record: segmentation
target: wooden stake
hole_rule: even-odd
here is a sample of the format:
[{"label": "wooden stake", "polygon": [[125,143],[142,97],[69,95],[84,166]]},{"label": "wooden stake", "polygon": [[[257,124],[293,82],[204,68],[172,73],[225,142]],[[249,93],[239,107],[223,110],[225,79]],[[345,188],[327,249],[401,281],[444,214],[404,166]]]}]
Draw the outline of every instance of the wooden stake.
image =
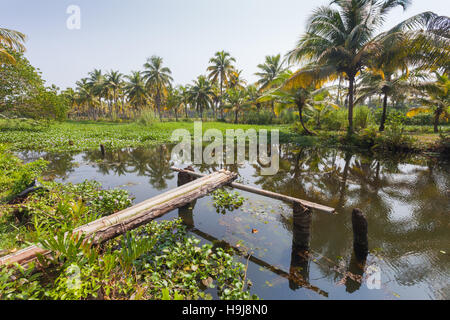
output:
[{"label": "wooden stake", "polygon": [[360,209],[354,209],[352,215],[353,239],[354,251],[357,259],[361,261],[365,260],[368,254],[368,225],[367,220],[365,216]]}]

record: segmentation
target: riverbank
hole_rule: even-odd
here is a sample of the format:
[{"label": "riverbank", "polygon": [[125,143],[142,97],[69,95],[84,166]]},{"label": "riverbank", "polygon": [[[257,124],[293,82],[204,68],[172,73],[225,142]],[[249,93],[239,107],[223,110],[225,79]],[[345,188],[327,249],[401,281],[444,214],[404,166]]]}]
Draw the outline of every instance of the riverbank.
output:
[{"label": "riverbank", "polygon": [[[97,122],[91,121],[76,122],[70,121],[62,122],[44,123],[29,121],[10,121],[0,120],[0,143],[8,144],[10,149],[15,151],[24,150],[37,150],[46,152],[86,151],[100,148],[100,144],[104,145],[106,149],[113,150],[128,147],[137,148],[166,143],[170,143],[172,132],[177,129],[185,129],[194,134],[194,122],[156,122],[148,126],[132,123]],[[340,131],[321,131],[315,136],[306,136],[292,129],[291,125],[251,125],[233,124],[221,122],[204,122],[202,126],[203,132],[209,129],[218,129],[225,135],[228,129],[239,130],[254,129],[258,131],[264,129],[269,131],[275,129],[280,130],[280,143],[296,143],[303,146],[321,145],[342,148],[351,148],[363,150],[402,151],[421,153],[440,153],[442,149],[442,140],[439,134],[428,133],[425,126],[422,130],[407,127],[401,132],[387,132],[380,134],[375,130],[366,129],[361,131],[350,139],[346,138],[346,132]],[[415,132],[408,132],[409,128]]]}]

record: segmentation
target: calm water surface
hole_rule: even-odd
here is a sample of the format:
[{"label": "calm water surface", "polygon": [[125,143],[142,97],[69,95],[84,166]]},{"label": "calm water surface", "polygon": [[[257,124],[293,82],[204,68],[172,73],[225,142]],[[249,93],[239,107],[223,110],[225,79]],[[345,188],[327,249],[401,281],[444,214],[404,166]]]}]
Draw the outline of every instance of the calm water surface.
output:
[{"label": "calm water surface", "polygon": [[[242,208],[223,214],[217,213],[210,195],[197,201],[191,210],[177,210],[166,215],[162,219],[182,218],[192,234],[206,242],[236,245],[252,255],[248,263],[248,277],[253,283],[251,291],[264,299],[450,299],[450,162],[442,160],[416,157],[378,159],[331,149],[304,148],[285,144],[281,149],[280,171],[274,176],[262,177],[258,164],[226,167],[239,174],[238,181],[261,188],[316,202],[337,208],[337,216],[314,212],[310,242],[310,257],[298,258],[293,241],[298,233],[292,222],[292,207],[288,204],[241,191],[238,192],[247,199]],[[172,164],[181,167],[187,165],[170,161],[171,146],[160,145],[152,148],[140,149],[126,149],[107,153],[105,158],[97,151],[75,154],[46,154],[35,152],[24,152],[19,155],[27,161],[42,157],[50,162],[48,175],[62,182],[80,183],[87,179],[95,179],[107,188],[119,187],[129,190],[137,203],[176,187],[176,174],[169,169]],[[352,248],[351,214],[352,208],[359,208],[367,215],[369,226],[369,245],[371,252],[368,257],[364,269],[356,262]],[[380,270],[381,287],[370,290],[367,280],[374,270]],[[194,166],[198,172],[210,173],[221,167]],[[247,259],[236,254],[236,258],[247,264]],[[355,281],[355,276],[362,276],[362,281]]]}]

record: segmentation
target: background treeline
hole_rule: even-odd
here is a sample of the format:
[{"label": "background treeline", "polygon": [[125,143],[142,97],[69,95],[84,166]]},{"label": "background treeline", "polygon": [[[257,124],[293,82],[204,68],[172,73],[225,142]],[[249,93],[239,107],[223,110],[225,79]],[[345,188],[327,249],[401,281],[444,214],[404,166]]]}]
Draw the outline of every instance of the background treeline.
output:
[{"label": "background treeline", "polygon": [[450,117],[448,91],[450,24],[449,18],[429,12],[422,13],[401,22],[389,31],[379,32],[389,12],[396,7],[408,8],[410,0],[371,0],[349,1],[340,0],[316,9],[309,18],[306,30],[293,50],[284,55],[267,56],[257,67],[257,82],[249,83],[242,76],[242,70],[236,67],[236,59],[225,51],[219,51],[210,59],[208,69],[190,84],[174,85],[171,69],[164,65],[163,58],[156,56],[148,57],[141,70],[125,75],[115,70],[105,71],[96,69],[76,83],[76,87],[62,91],[55,87],[45,88],[39,74],[20,53],[20,48],[13,48],[4,40],[2,44],[15,59],[15,64],[6,62],[0,65],[1,80],[0,99],[1,112],[30,117],[61,119],[68,117],[75,120],[139,121],[145,124],[164,119],[191,121],[195,119],[214,120],[251,124],[292,124],[304,134],[314,134],[316,130],[356,130],[376,125],[381,133],[390,122],[414,125],[433,125],[433,132],[438,132],[440,125],[447,123]]}]

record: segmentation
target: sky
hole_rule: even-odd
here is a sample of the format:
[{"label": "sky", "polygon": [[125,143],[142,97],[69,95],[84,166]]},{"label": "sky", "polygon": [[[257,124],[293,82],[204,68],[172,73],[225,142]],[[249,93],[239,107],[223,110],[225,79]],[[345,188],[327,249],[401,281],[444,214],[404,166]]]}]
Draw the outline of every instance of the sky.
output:
[{"label": "sky", "polygon": [[[58,0],[0,0],[0,27],[21,31],[27,35],[26,56],[35,67],[39,68],[48,85],[54,84],[63,89],[75,86],[75,82],[84,77],[95,68],[107,71],[114,69],[126,74],[134,70],[141,70],[148,57],[155,55],[163,57],[165,63],[172,71],[175,84],[186,84],[205,72],[209,61],[216,51],[225,50],[237,59],[236,67],[243,70],[243,76],[249,83],[256,81],[257,64],[264,62],[265,55],[284,54],[293,48],[301,34],[305,31],[307,18],[315,7],[328,4],[329,0]],[[413,0],[412,6],[405,12],[400,8],[393,10],[387,19],[384,30],[409,17],[424,11],[432,11],[441,15],[450,15],[449,0]],[[81,29],[71,30],[67,28],[68,13],[67,8],[71,5],[77,5],[81,11]]]}]

